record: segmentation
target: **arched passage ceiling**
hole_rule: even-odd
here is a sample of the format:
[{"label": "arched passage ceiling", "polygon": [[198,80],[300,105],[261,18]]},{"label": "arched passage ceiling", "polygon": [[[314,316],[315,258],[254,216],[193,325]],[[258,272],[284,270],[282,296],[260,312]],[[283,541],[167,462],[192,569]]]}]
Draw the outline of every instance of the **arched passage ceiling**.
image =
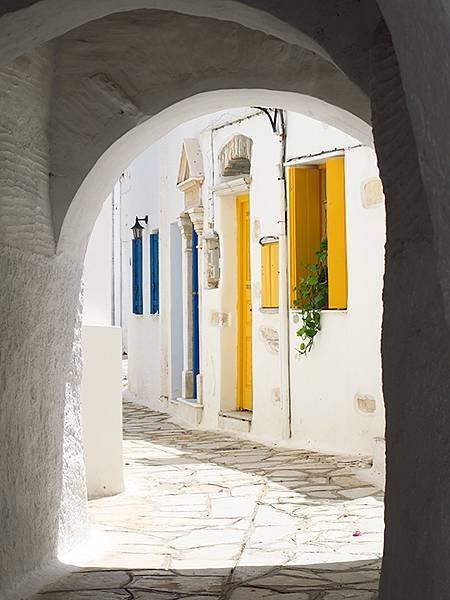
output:
[{"label": "arched passage ceiling", "polygon": [[73,197],[94,165],[112,144],[131,129],[179,101],[202,92],[225,89],[266,89],[302,93],[335,105],[366,121],[370,122],[370,107],[366,95],[331,62],[310,49],[287,43],[273,36],[225,21],[195,17],[164,11],[141,10],[115,14],[86,24],[58,39],[53,46],[56,67],[50,128],[51,156],[51,199],[55,228],[58,233]]},{"label": "arched passage ceiling", "polygon": [[146,8],[175,11],[185,14],[219,19],[239,23],[247,27],[273,35],[288,42],[306,47],[326,57],[332,56],[336,63],[367,92],[367,51],[375,28],[379,20],[379,13],[375,0],[328,0],[321,2],[312,0],[248,0],[121,0],[50,0],[3,0],[0,10],[0,40],[0,61],[7,62],[37,45],[59,36],[85,23],[114,13]]}]

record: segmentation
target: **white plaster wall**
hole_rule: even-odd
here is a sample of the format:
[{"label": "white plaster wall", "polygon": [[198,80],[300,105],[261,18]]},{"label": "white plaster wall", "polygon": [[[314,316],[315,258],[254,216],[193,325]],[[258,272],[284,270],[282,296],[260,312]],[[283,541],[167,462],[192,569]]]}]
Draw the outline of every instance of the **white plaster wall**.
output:
[{"label": "white plaster wall", "polygon": [[170,346],[169,350],[170,372],[170,378],[169,399],[174,400],[181,397],[182,391],[183,347],[183,308],[182,304],[183,300],[182,295],[182,242],[181,233],[177,223],[170,223],[170,284],[169,288],[170,298]]},{"label": "white plaster wall", "polygon": [[[373,454],[375,446],[375,438],[384,436],[384,411],[381,376],[381,352],[382,288],[384,268],[385,218],[384,203],[369,209],[362,206],[362,185],[364,181],[378,175],[375,152],[365,147],[347,151],[345,158],[347,220],[348,276],[348,311],[324,311],[322,318],[322,331],[318,334],[311,353],[306,357],[300,357],[295,348],[298,325],[292,321],[295,311],[291,311],[292,419],[294,440],[302,446],[340,452]],[[364,414],[357,408],[356,395],[369,396],[375,399],[376,411],[372,414]]]},{"label": "white plaster wall", "polygon": [[121,331],[120,327],[92,326],[84,325],[82,331],[82,343],[84,363],[81,387],[83,435],[87,490],[89,498],[108,496],[120,493],[123,489],[122,417],[122,392]]},{"label": "white plaster wall", "polygon": [[[202,188],[205,223],[214,219],[214,229],[219,233],[221,249],[221,277],[219,290],[202,289],[201,336],[201,364],[204,406],[201,428],[216,428],[219,412],[236,409],[236,204],[234,196],[212,196],[211,187],[221,182],[217,161],[210,160],[234,134],[243,134],[254,140],[250,190],[251,208],[251,249],[253,324],[254,409],[251,434],[261,439],[274,440],[281,438],[283,417],[280,399],[280,359],[276,346],[267,342],[267,332],[280,333],[278,312],[261,310],[261,248],[258,241],[262,236],[278,235],[279,201],[278,165],[280,158],[279,143],[264,114],[222,128],[228,122],[253,113],[253,109],[230,109],[191,121],[175,129],[129,168],[129,190],[123,203],[129,217],[124,234],[130,246],[128,229],[137,215],[150,214],[151,226],[160,228],[160,278],[161,314],[159,318],[148,315],[148,292],[145,284],[144,317],[131,316],[129,326],[129,389],[133,397],[157,409],[176,413],[177,408],[167,400],[173,397],[167,363],[170,359],[170,340],[173,333],[170,328],[170,223],[174,223],[183,208],[183,194],[175,187],[183,138],[198,137],[203,154],[205,178]],[[293,443],[318,449],[357,453],[372,453],[375,438],[384,434],[384,411],[381,390],[381,367],[379,346],[381,326],[381,300],[385,219],[384,208],[363,209],[361,202],[361,185],[364,180],[377,175],[375,153],[366,147],[358,149],[359,141],[329,125],[290,111],[288,115],[287,159],[292,159],[347,148],[346,159],[349,272],[349,309],[344,313],[324,313],[323,330],[312,354],[298,361],[296,327],[290,314]],[[378,404],[374,415],[360,414],[355,407],[355,394],[373,396]],[[144,273],[147,273],[148,249],[144,243]],[[225,325],[218,318],[225,315]],[[159,208],[159,221],[155,220]]]},{"label": "white plaster wall", "polygon": [[[220,237],[220,248],[221,256],[220,267],[221,271],[220,288],[211,290],[203,290],[203,308],[201,337],[203,337],[203,362],[202,367],[205,404],[202,427],[217,427],[219,410],[236,410],[237,360],[236,350],[237,340],[236,298],[237,289],[236,266],[236,249],[235,242],[237,235],[236,212],[235,198],[231,197],[223,197],[215,203],[215,229]],[[219,313],[223,318],[218,322],[213,317]]]},{"label": "white plaster wall", "polygon": [[83,366],[82,330],[83,286],[79,288],[78,303],[76,307],[76,317],[73,337],[71,358],[69,371],[66,375],[64,411],[64,430],[62,452],[62,476],[61,505],[59,513],[58,550],[58,559],[64,561],[64,556],[72,550],[74,546],[83,541],[87,534],[88,525],[87,520],[87,505],[86,472],[84,456],[82,419],[80,403],[81,395],[80,391]]},{"label": "white plaster wall", "polygon": [[[261,250],[259,239],[264,236],[278,235],[279,199],[278,165],[280,160],[280,149],[277,137],[273,134],[267,117],[262,115],[216,130],[213,134],[215,184],[220,183],[217,155],[221,148],[233,135],[242,134],[253,139],[250,194],[252,295],[253,309],[253,416],[251,434],[259,438],[268,440],[281,439],[283,416],[280,400],[280,361],[278,352],[267,340],[267,333],[279,334],[279,313],[261,309]],[[221,281],[219,290],[203,290],[203,332],[205,405],[202,427],[216,427],[219,410],[234,410],[236,406],[236,346],[237,342],[236,285],[236,219],[235,196],[215,198],[216,229],[221,237]],[[300,114],[288,112],[287,159],[358,145],[358,141],[335,128]],[[324,444],[319,432],[323,422],[316,418],[312,427],[314,447],[323,448]],[[203,154],[206,164],[211,153],[211,135],[208,130],[201,137]],[[239,111],[231,111],[226,115],[215,115],[213,123],[219,125],[238,116]],[[226,314],[228,325],[220,327],[213,323],[212,314]],[[208,184],[211,180],[211,169],[206,168],[206,180],[204,186],[204,206],[208,205]],[[373,367],[365,365],[364,371],[378,372],[379,360]],[[292,404],[296,402],[297,389],[293,387]],[[293,422],[294,440],[299,423]],[[293,347],[298,343],[295,337],[289,344]],[[240,112],[241,116],[252,112],[247,109]],[[352,433],[346,430],[345,435],[352,437]],[[350,176],[356,177],[357,168]],[[381,286],[378,290],[381,303]],[[357,441],[353,446],[353,452],[358,445]],[[375,434],[382,435],[382,428]],[[329,421],[334,422],[330,414]]]},{"label": "white plaster wall", "polygon": [[[128,390],[137,401],[147,404],[160,399],[161,391],[161,351],[160,314],[149,315],[150,300],[149,275],[149,235],[160,226],[159,169],[159,145],[155,144],[130,165],[122,178],[122,191],[121,195],[122,217],[123,269],[129,271],[124,277],[124,283],[130,282],[123,294],[124,301],[128,307],[127,326],[128,380]],[[132,235],[131,228],[134,224],[136,216],[140,217],[149,216],[148,224],[143,234],[143,299],[144,315],[136,315],[132,313],[131,263],[131,253]]]},{"label": "white plaster wall", "polygon": [[96,222],[90,238],[85,257],[83,274],[84,284],[83,325],[111,325],[112,313],[112,199],[110,195],[105,201]]},{"label": "white plaster wall", "polygon": [[[129,397],[160,410],[173,410],[167,399],[173,398],[170,369],[171,305],[170,259],[171,255],[170,234],[170,225],[175,223],[183,209],[183,195],[176,186],[182,142],[186,138],[199,136],[209,125],[225,120],[240,111],[230,111],[199,118],[179,126],[150,148],[131,164],[122,178],[122,205],[123,275],[124,289],[123,298],[127,336],[127,349],[129,358],[128,389]],[[143,243],[144,261],[144,316],[132,315],[131,290],[131,228],[137,215],[141,217],[149,214],[149,221]],[[148,234],[159,228],[160,236],[160,315],[149,315],[149,263]],[[207,174],[204,187],[207,193],[209,179]]]},{"label": "white plaster wall", "polygon": [[132,217],[127,214],[127,206],[132,206],[132,196],[128,195],[128,197],[124,196],[129,190],[129,181],[130,173],[128,169],[122,175],[116,185],[121,209],[120,220],[120,229],[119,233],[121,253],[121,310],[122,342],[123,352],[128,353],[128,325],[131,314],[131,296],[130,291],[132,283],[131,276],[131,247],[129,229],[129,222]]},{"label": "white plaster wall", "polygon": [[53,79],[53,52],[51,46],[22,57],[0,72],[0,119],[2,135],[2,144],[0,148],[0,159],[2,166],[0,177],[0,240],[7,246],[49,256],[53,254],[55,247],[49,198],[49,182],[50,160],[47,132],[50,116],[50,98]]},{"label": "white plaster wall", "polygon": [[[112,326],[113,263],[113,213],[112,194],[105,201],[96,222],[90,238],[85,257],[83,274],[84,286],[83,323],[82,336],[83,364],[81,385],[82,427],[86,473],[87,493],[90,498],[113,495],[123,490],[122,433],[122,340],[120,327]],[[120,234],[120,220],[118,215],[114,223],[114,229]],[[120,262],[114,266],[114,277],[120,277]],[[114,244],[116,250],[121,247],[120,240]],[[117,185],[113,193],[117,193]]]},{"label": "white plaster wall", "polygon": [[82,539],[87,527],[78,388],[80,369],[79,335],[81,326],[80,295],[81,270],[77,264],[63,256],[56,256],[48,196],[49,162],[47,132],[53,69],[52,48],[48,47],[20,58],[0,73],[0,129],[2,133],[0,185],[0,274],[2,285],[0,300],[0,326],[2,333],[0,364],[1,395],[0,428],[3,448],[0,473],[0,521],[2,525],[0,540],[0,598],[23,597],[23,587],[36,579],[57,555],[58,547],[62,550]]}]

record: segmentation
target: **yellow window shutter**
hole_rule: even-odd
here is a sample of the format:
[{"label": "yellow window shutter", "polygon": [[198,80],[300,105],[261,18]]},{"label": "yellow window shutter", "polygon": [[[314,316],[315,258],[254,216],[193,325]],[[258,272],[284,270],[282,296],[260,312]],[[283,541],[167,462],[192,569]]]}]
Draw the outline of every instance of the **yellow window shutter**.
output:
[{"label": "yellow window shutter", "polygon": [[346,222],[345,186],[344,157],[338,157],[327,160],[326,167],[327,201],[327,226],[328,248],[328,281],[329,309],[347,309],[348,282],[347,267]]},{"label": "yellow window shutter", "polygon": [[307,272],[305,266],[317,263],[316,253],[320,250],[321,234],[320,173],[318,167],[302,167],[300,168],[290,168],[289,173],[289,208],[290,224],[289,228],[290,242],[290,275],[291,297],[291,307],[295,307],[297,296],[296,287]]},{"label": "yellow window shutter", "polygon": [[279,243],[270,244],[271,276],[271,306],[275,308],[279,307]]},{"label": "yellow window shutter", "polygon": [[278,308],[278,242],[263,244],[261,249],[262,279],[262,296],[261,303],[263,308]]},{"label": "yellow window shutter", "polygon": [[262,307],[266,308],[270,307],[271,297],[271,283],[270,260],[270,244],[266,244],[261,246],[262,274]]}]

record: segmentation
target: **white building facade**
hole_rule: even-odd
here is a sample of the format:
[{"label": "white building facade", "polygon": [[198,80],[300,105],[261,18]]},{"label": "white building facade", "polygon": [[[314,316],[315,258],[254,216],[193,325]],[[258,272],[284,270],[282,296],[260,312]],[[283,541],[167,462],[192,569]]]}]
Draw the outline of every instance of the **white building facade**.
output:
[{"label": "white building facade", "polygon": [[[116,325],[122,325],[124,350],[129,356],[128,386],[125,397],[156,409],[194,427],[235,431],[267,442],[291,444],[320,451],[372,456],[381,450],[384,427],[380,350],[385,231],[384,199],[374,150],[336,129],[297,113],[267,113],[258,109],[241,109],[210,115],[182,125],[143,153],[127,170],[114,190],[112,220],[121,227],[121,251],[116,251],[111,312]],[[303,322],[298,305],[299,280],[306,277],[324,238],[328,240],[328,299],[321,313],[321,327],[308,354],[299,353],[301,341],[297,333]],[[133,241],[132,228],[138,217],[142,240]]]}]

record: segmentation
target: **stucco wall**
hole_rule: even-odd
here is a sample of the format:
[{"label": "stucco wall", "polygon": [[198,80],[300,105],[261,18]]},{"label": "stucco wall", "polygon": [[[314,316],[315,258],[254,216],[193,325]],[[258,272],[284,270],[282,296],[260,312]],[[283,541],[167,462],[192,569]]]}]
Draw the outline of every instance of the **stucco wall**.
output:
[{"label": "stucco wall", "polygon": [[81,386],[82,410],[82,426],[88,498],[108,496],[120,493],[123,489],[122,418],[122,375],[121,352],[121,331],[120,327],[84,325],[82,329],[82,342],[84,363]]},{"label": "stucco wall", "polygon": [[[122,344],[121,327],[112,325],[112,319],[120,315],[120,310],[113,309],[116,303],[120,303],[120,276],[121,272],[120,249],[120,213],[117,202],[114,202],[115,218],[113,222],[113,195],[119,190],[117,185],[114,192],[106,199],[100,212],[91,235],[85,257],[83,271],[83,308],[82,347],[83,361],[81,387],[82,425],[87,491],[89,498],[113,495],[123,490],[122,437]],[[113,252],[113,228],[119,239],[114,240],[114,255]]]},{"label": "stucco wall", "polygon": [[2,286],[0,300],[2,409],[0,413],[0,429],[2,433],[2,467],[0,471],[0,505],[2,529],[0,548],[0,596],[12,598],[14,592],[56,556],[58,549],[80,540],[85,532],[86,520],[78,388],[80,369],[79,337],[81,324],[79,299],[81,275],[80,265],[55,254],[48,194],[49,165],[47,131],[51,85],[52,57],[50,48],[38,53],[22,57],[13,65],[1,73],[0,122],[2,137],[0,156],[3,166],[0,177],[0,267]]},{"label": "stucco wall", "polygon": [[0,472],[2,539],[0,547],[0,565],[1,597],[8,597],[10,585],[16,587],[57,555],[58,546],[63,549],[80,541],[86,530],[85,491],[83,475],[79,398],[80,357],[78,349],[72,361],[72,349],[78,347],[81,321],[79,316],[76,320],[81,272],[77,266],[63,259],[46,257],[3,247],[0,251],[0,270],[4,288],[0,301],[0,324],[3,331],[12,333],[3,336],[1,353],[2,405],[0,420],[3,441],[2,468]]},{"label": "stucco wall", "polygon": [[[142,154],[126,171],[122,180],[121,204],[122,208],[122,236],[124,283],[123,297],[128,308],[127,322],[127,351],[129,360],[128,371],[129,382],[128,389],[135,399],[142,401],[149,399],[159,399],[161,392],[161,363],[160,314],[149,314],[150,299],[149,260],[149,235],[158,228],[160,223],[159,172],[159,146],[155,145]],[[148,215],[148,221],[143,234],[143,297],[144,315],[136,315],[132,314],[132,289],[130,285],[131,263],[131,245],[132,235],[131,228],[134,224],[136,216],[142,218]]]},{"label": "stucco wall", "polygon": [[101,325],[106,326],[111,325],[112,315],[112,201],[111,194],[105,201],[96,221],[94,228],[90,237],[85,257],[83,272],[84,288],[83,311],[83,325]]},{"label": "stucco wall", "polygon": [[[295,349],[299,342],[296,334],[299,324],[294,322],[295,310],[291,313],[290,324],[292,340],[292,421],[295,440],[303,446],[343,452],[373,454],[376,438],[384,435],[384,407],[381,376],[381,353],[382,291],[384,267],[385,220],[384,204],[369,208],[363,208],[363,182],[378,176],[375,153],[367,148],[355,148],[345,153],[348,271],[348,309],[344,311],[325,311],[322,315],[322,329],[315,341],[311,353],[306,357],[301,357]],[[376,402],[375,412],[365,413],[358,408],[357,397],[369,397]]]}]

